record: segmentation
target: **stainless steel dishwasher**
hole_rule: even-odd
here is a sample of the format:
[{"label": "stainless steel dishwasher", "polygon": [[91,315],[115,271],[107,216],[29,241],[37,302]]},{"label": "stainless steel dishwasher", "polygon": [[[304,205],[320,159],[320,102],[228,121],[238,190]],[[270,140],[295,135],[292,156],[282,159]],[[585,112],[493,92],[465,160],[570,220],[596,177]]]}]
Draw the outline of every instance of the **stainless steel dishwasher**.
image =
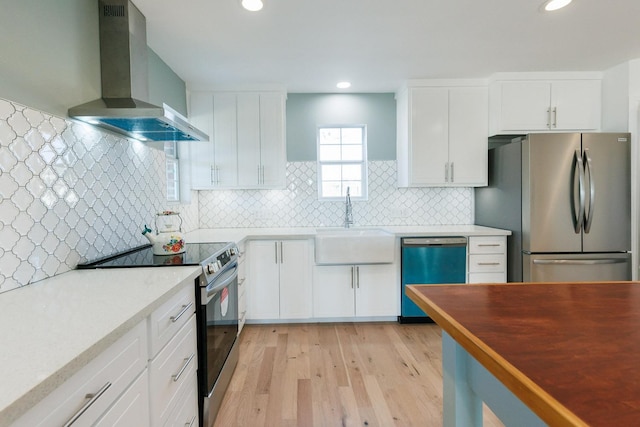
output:
[{"label": "stainless steel dishwasher", "polygon": [[401,314],[398,318],[400,323],[424,323],[432,321],[422,310],[405,295],[405,285],[416,284],[466,283],[466,269],[467,237],[426,237],[424,238],[403,238],[401,242]]}]

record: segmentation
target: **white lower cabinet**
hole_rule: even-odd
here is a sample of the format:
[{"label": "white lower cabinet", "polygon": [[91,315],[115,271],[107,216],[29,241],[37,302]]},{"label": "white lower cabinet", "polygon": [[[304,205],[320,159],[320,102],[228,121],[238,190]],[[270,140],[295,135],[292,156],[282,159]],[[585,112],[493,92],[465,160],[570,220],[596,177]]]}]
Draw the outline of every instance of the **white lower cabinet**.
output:
[{"label": "white lower cabinet", "polygon": [[468,265],[468,283],[502,283],[506,282],[506,275],[507,269],[506,260],[506,236],[469,236]]},{"label": "white lower cabinet", "polygon": [[182,283],[182,289],[91,361],[16,421],[12,427],[57,426],[63,425],[84,426],[179,426],[198,424],[196,323],[195,318],[195,292],[193,279]]},{"label": "white lower cabinet", "polygon": [[304,319],[312,318],[311,293],[311,285],[312,245],[310,239],[302,240],[254,240],[249,242],[248,247],[249,256],[246,294],[247,310],[246,319],[253,320]]},{"label": "white lower cabinet", "polygon": [[[115,420],[128,418],[130,409],[136,413],[131,418],[138,416],[145,418],[143,409],[140,413],[139,401],[132,410],[125,404],[117,404],[123,392],[132,387],[141,386],[133,381],[146,369],[148,355],[146,321],[143,321],[118,340],[16,421],[13,425],[29,427],[65,425],[72,422],[74,426],[93,426],[103,415]],[[144,399],[144,405],[148,407],[148,399],[142,394],[133,390],[133,399]],[[104,413],[115,403],[109,414]],[[148,408],[145,415],[148,419]]]},{"label": "white lower cabinet", "polygon": [[246,293],[247,285],[247,261],[246,263],[247,255],[247,246],[245,242],[239,242],[238,245],[238,315],[239,319],[238,330],[238,336],[241,333],[246,321],[247,307],[247,291]]},{"label": "white lower cabinet", "polygon": [[313,317],[318,318],[397,316],[399,288],[395,264],[381,264],[377,265],[351,265],[315,266],[313,272]]}]

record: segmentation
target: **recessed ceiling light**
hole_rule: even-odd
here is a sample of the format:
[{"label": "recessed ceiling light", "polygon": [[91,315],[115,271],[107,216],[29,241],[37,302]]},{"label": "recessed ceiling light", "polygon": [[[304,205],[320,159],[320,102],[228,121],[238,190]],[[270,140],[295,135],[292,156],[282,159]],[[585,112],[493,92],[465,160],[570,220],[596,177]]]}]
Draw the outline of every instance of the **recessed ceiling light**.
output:
[{"label": "recessed ceiling light", "polygon": [[351,83],[349,82],[344,81],[342,82],[337,83],[336,87],[342,89],[346,89],[350,87],[351,87]]},{"label": "recessed ceiling light", "polygon": [[545,11],[554,11],[562,8],[568,5],[573,0],[547,0],[544,4],[543,2],[542,9]]},{"label": "recessed ceiling light", "polygon": [[262,0],[242,0],[241,3],[244,8],[250,11],[258,11],[262,9],[263,8],[263,4]]}]

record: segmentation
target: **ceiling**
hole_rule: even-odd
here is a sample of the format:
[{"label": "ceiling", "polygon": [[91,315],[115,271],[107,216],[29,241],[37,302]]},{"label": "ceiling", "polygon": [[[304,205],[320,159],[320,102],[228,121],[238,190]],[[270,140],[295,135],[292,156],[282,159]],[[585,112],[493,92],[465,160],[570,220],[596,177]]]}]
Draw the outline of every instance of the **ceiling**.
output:
[{"label": "ceiling", "polygon": [[240,6],[240,0],[132,0],[146,17],[148,45],[193,89],[281,87],[290,92],[337,92],[335,85],[339,80],[349,80],[354,85],[346,92],[394,92],[406,79],[457,78],[485,78],[496,72],[549,71],[602,71],[631,59],[640,58],[640,0],[575,0],[567,7],[553,13],[540,13],[540,0],[264,0],[265,6],[260,12],[248,12]]}]

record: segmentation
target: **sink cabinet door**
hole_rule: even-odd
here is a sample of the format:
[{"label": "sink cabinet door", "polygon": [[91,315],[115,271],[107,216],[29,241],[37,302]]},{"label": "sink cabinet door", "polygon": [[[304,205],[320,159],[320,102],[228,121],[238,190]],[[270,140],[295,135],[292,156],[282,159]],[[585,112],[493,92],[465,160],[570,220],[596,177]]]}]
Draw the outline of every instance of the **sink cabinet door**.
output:
[{"label": "sink cabinet door", "polygon": [[313,318],[353,317],[355,313],[355,304],[354,281],[355,267],[347,265],[337,265],[333,266],[315,266],[313,270]]},{"label": "sink cabinet door", "polygon": [[395,264],[381,264],[379,265],[364,265],[356,266],[355,309],[355,315],[360,317],[373,316],[398,316],[398,299],[399,289]]}]

